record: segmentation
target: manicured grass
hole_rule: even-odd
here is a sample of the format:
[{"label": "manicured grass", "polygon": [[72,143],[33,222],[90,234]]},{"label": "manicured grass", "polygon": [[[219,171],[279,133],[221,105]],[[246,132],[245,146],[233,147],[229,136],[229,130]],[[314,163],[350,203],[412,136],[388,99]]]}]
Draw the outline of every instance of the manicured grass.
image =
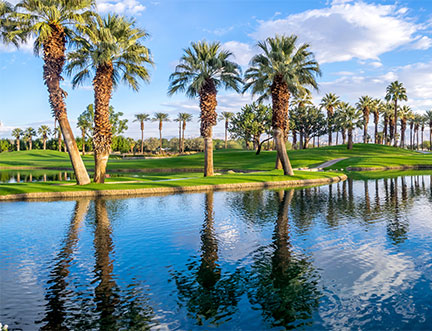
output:
[{"label": "manicured grass", "polygon": [[[386,146],[370,144],[355,144],[353,150],[347,150],[345,145],[294,151],[289,151],[289,155],[293,168],[313,167],[329,160],[345,157],[349,158],[334,165],[328,169],[337,169],[351,167],[380,167],[414,165],[432,165],[432,154],[423,154],[403,149]],[[254,151],[228,150],[220,150],[214,152],[214,165],[216,169],[227,170],[232,169],[255,170],[273,170],[275,161],[276,151],[263,151],[258,157]],[[203,152],[191,155],[157,159],[136,159],[132,160],[110,159],[108,166],[108,171],[150,169],[176,169],[185,168],[201,170],[204,162]],[[71,168],[67,154],[55,151],[20,151],[22,152],[0,153],[0,167],[18,167],[63,168]],[[84,162],[89,170],[93,170],[93,156],[84,156]]]},{"label": "manicured grass", "polygon": [[432,176],[432,170],[387,170],[383,171],[369,171],[349,172],[348,175],[350,178],[358,180],[373,180],[387,178],[393,178],[403,176]]},{"label": "manicured grass", "polygon": [[231,184],[238,183],[263,182],[272,181],[303,180],[309,179],[330,178],[341,174],[329,172],[316,172],[298,171],[293,177],[284,176],[282,171],[277,170],[256,173],[238,174],[228,174],[206,178],[202,176],[198,177],[181,180],[164,181],[158,182],[145,181],[138,183],[130,183],[126,182],[117,184],[91,184],[83,186],[71,185],[63,186],[58,184],[64,184],[69,182],[49,182],[27,183],[0,184],[0,195],[14,194],[36,192],[60,192],[77,191],[100,190],[140,189],[141,188],[168,187],[193,186],[206,185],[213,185],[229,183]]}]

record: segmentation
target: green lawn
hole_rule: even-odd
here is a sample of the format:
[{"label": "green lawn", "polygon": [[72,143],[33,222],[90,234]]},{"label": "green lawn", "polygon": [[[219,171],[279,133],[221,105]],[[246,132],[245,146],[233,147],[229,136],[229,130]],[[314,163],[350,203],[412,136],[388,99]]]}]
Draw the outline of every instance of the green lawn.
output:
[{"label": "green lawn", "polygon": [[[334,146],[288,152],[294,168],[316,166],[326,161],[338,158],[347,157],[348,159],[341,161],[329,169],[337,169],[351,167],[378,167],[412,165],[432,165],[432,154],[428,155],[402,149],[379,145],[369,144],[355,144],[353,150],[348,151],[345,146]],[[263,151],[258,157],[254,151],[228,150],[220,150],[214,152],[214,165],[216,169],[225,170],[233,169],[254,170],[273,170],[275,161],[276,151]],[[0,167],[25,167],[58,168],[70,169],[71,167],[67,154],[55,151],[19,151],[21,152],[0,153]],[[181,168],[202,169],[204,161],[202,152],[197,154],[158,159],[135,160],[110,159],[108,166],[108,171],[143,169],[177,169]],[[89,155],[83,158],[89,171],[93,169],[93,157]]]},{"label": "green lawn", "polygon": [[[14,194],[36,192],[58,192],[77,191],[100,190],[140,189],[143,188],[166,187],[194,186],[203,185],[213,185],[229,183],[231,184],[238,183],[263,182],[272,181],[300,180],[326,178],[334,177],[341,174],[329,172],[314,172],[300,171],[296,172],[295,176],[291,177],[284,176],[282,171],[278,170],[264,172],[241,174],[228,174],[205,178],[203,176],[190,178],[182,180],[175,176],[173,180],[156,182],[152,181],[144,181],[137,183],[131,183],[126,181],[116,184],[90,184],[85,186],[65,185],[68,182],[45,182],[2,184],[0,186],[0,195]],[[165,176],[166,179],[171,176]]]}]

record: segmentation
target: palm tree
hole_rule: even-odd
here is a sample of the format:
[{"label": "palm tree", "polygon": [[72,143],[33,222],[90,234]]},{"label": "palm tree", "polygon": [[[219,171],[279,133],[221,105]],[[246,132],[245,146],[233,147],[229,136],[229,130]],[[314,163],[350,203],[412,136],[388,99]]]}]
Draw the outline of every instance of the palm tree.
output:
[{"label": "palm tree", "polygon": [[170,85],[167,94],[172,95],[178,92],[185,92],[188,97],[192,98],[199,97],[200,101],[200,108],[201,112],[200,117],[201,124],[200,131],[202,137],[204,137],[204,151],[205,155],[204,176],[213,176],[214,172],[213,165],[213,153],[212,130],[217,120],[216,105],[217,107],[217,96],[218,88],[232,89],[237,92],[241,92],[239,86],[242,82],[241,76],[241,70],[239,65],[229,60],[232,53],[221,48],[221,44],[218,42],[209,43],[205,41],[192,42],[190,47],[184,50],[185,54],[181,57],[180,62],[176,67],[174,72],[170,77]]},{"label": "palm tree", "polygon": [[271,95],[273,114],[272,118],[273,136],[276,143],[277,155],[282,164],[285,175],[294,175],[287,153],[284,140],[287,129],[289,100],[291,94],[296,95],[304,88],[310,86],[317,89],[317,84],[315,76],[320,74],[319,66],[310,50],[308,44],[297,46],[297,36],[293,35],[289,36],[281,36],[277,35],[273,38],[268,38],[264,41],[257,43],[262,53],[252,57],[251,66],[246,72],[245,77],[246,82],[244,88],[244,92],[251,89],[253,95],[260,94],[259,101],[269,98]]},{"label": "palm tree", "polygon": [[414,113],[410,119],[409,126],[410,124],[410,147],[413,151],[414,147],[414,133],[415,119],[415,115]]},{"label": "palm tree", "polygon": [[235,113],[223,111],[225,112],[222,112],[218,119],[220,120],[218,121],[224,121],[225,123],[225,149],[227,149],[228,136],[228,132],[229,122],[234,115],[234,114]]},{"label": "palm tree", "polygon": [[58,137],[58,151],[61,152],[62,146],[62,142],[61,129],[58,127],[56,127],[53,132],[53,135]]},{"label": "palm tree", "polygon": [[392,119],[394,116],[393,111],[387,102],[387,104],[382,103],[382,109],[384,128],[383,127],[384,135],[384,143],[385,145],[389,145],[392,138],[393,133],[392,129],[393,127],[391,123],[392,123]]},{"label": "palm tree", "polygon": [[421,146],[422,151],[424,148],[424,131],[426,122],[426,118],[423,114],[421,117]]},{"label": "palm tree", "polygon": [[14,26],[7,34],[6,38],[17,45],[26,42],[35,36],[34,49],[37,54],[42,52],[44,61],[43,72],[43,77],[48,90],[50,106],[61,128],[78,184],[83,185],[88,184],[90,180],[83,162],[80,156],[73,132],[68,121],[65,100],[66,92],[60,87],[60,83],[63,79],[61,75],[64,67],[66,46],[67,41],[71,39],[74,28],[88,20],[93,13],[88,10],[95,6],[95,0],[23,0],[17,4],[15,12],[9,15],[10,20]]},{"label": "palm tree", "polygon": [[159,122],[160,141],[160,153],[162,153],[162,132],[163,122],[167,122],[170,121],[168,113],[156,112],[152,121],[157,122]]},{"label": "palm tree", "polygon": [[427,123],[428,121],[429,129],[429,134],[430,140],[429,138],[430,145],[430,149],[432,152],[432,110],[428,110],[427,112],[426,110],[425,117]]},{"label": "palm tree", "polygon": [[184,135],[186,127],[186,123],[191,121],[192,119],[192,115],[188,113],[180,113],[182,120],[182,128],[181,145],[181,153],[184,153],[184,145],[185,140]]},{"label": "palm tree", "polygon": [[181,153],[181,140],[182,134],[181,136],[182,130],[181,131],[182,127],[182,121],[181,114],[180,112],[175,120],[174,118],[174,121],[179,123],[179,130],[178,147],[179,153]]},{"label": "palm tree", "polygon": [[[402,101],[406,101],[408,100],[406,92],[406,90],[403,86],[403,84],[397,81],[394,81],[387,86],[386,90],[386,94],[385,98],[388,102],[393,101],[394,105],[394,122],[397,123],[398,115],[398,108],[397,103],[399,100]],[[394,125],[394,130],[393,134],[394,142],[394,147],[397,147],[397,125]]]},{"label": "palm tree", "polygon": [[150,120],[150,115],[149,115],[145,113],[138,113],[140,114],[135,114],[135,118],[134,122],[138,122],[140,123],[141,137],[141,147],[140,151],[142,155],[144,151],[144,122]]},{"label": "palm tree", "polygon": [[358,109],[362,111],[363,115],[363,141],[366,145],[368,142],[368,135],[367,128],[368,126],[371,109],[372,107],[373,109],[374,101],[371,97],[367,96],[361,96],[359,100],[356,105]]},{"label": "palm tree", "polygon": [[78,117],[77,125],[77,129],[78,127],[81,131],[82,145],[82,154],[85,155],[85,148],[86,140],[86,136],[88,133],[88,131],[92,129],[92,123],[86,115],[87,114],[83,113]]},{"label": "palm tree", "polygon": [[347,149],[351,150],[353,147],[353,130],[358,127],[359,128],[363,125],[362,116],[363,114],[361,110],[352,106],[345,102],[341,102],[339,105],[339,119],[341,123],[341,126],[348,130],[348,140]]},{"label": "palm tree", "polygon": [[30,127],[24,130],[24,137],[27,142],[28,142],[28,146],[29,150],[32,150],[32,137],[36,135],[36,131],[31,127]]},{"label": "palm tree", "polygon": [[413,115],[411,110],[409,106],[404,105],[404,106],[400,108],[399,115],[400,119],[401,131],[401,136],[400,147],[403,148],[405,147],[405,133],[407,125],[407,123],[411,118]]},{"label": "palm tree", "polygon": [[337,96],[333,93],[327,93],[322,99],[320,105],[321,108],[325,108],[327,110],[327,114],[328,136],[328,145],[331,146],[332,144],[332,131],[333,121],[334,109],[339,105],[340,101],[338,96]]},{"label": "palm tree", "polygon": [[145,65],[153,64],[148,48],[140,42],[149,35],[145,31],[135,27],[135,22],[116,15],[109,15],[104,19],[97,15],[86,25],[81,28],[84,37],[75,38],[79,48],[68,55],[70,62],[67,67],[68,75],[77,70],[77,73],[72,80],[73,87],[80,85],[93,74],[93,81],[95,108],[94,128],[93,137],[95,168],[94,183],[104,183],[106,168],[111,149],[112,133],[109,115],[110,100],[114,89],[121,81],[127,84],[135,91],[139,90],[138,79],[148,83],[150,77]]},{"label": "palm tree", "polygon": [[419,148],[419,131],[422,121],[422,116],[419,114],[415,114],[414,117],[414,138],[417,133],[416,149],[418,150]]},{"label": "palm tree", "polygon": [[43,150],[46,150],[46,141],[48,137],[51,133],[51,132],[50,128],[46,125],[42,125],[42,126],[38,128],[38,134],[42,137],[43,143]]},{"label": "palm tree", "polygon": [[378,144],[379,137],[378,132],[379,119],[381,112],[382,106],[382,102],[378,99],[374,99],[370,107],[370,111],[373,113],[374,117],[375,130],[374,135],[375,139],[373,143]]},{"label": "palm tree", "polygon": [[10,24],[12,23],[8,16],[12,13],[13,13],[13,9],[12,5],[8,2],[6,1],[0,0],[0,35],[1,39],[5,42],[7,42],[7,33],[12,27]]},{"label": "palm tree", "polygon": [[16,139],[16,143],[17,151],[20,151],[20,137],[24,134],[23,130],[19,128],[14,128],[12,132],[12,136]]}]

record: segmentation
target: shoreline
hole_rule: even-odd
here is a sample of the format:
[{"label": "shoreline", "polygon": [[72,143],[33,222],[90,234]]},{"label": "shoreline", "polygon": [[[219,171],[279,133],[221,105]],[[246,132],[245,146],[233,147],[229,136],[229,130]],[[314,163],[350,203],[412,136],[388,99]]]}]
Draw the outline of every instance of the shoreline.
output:
[{"label": "shoreline", "polygon": [[346,180],[348,177],[343,174],[337,176],[326,178],[296,180],[280,181],[250,182],[242,183],[206,185],[167,187],[144,188],[132,189],[120,189],[77,191],[55,192],[36,192],[0,195],[0,201],[21,201],[32,200],[55,199],[70,198],[93,197],[113,197],[117,196],[130,197],[145,196],[159,194],[192,193],[227,190],[246,190],[250,189],[287,188],[329,184]]}]

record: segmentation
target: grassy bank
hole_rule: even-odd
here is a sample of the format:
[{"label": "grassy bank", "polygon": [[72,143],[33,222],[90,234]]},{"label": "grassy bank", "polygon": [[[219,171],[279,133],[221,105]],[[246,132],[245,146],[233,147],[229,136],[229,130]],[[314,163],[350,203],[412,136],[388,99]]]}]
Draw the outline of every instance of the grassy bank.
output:
[{"label": "grassy bank", "polygon": [[[37,192],[62,192],[85,191],[110,190],[127,190],[151,188],[164,187],[180,187],[210,185],[232,184],[267,182],[291,181],[332,178],[342,175],[341,174],[329,172],[312,172],[298,171],[293,177],[284,176],[282,171],[276,170],[256,173],[238,174],[228,174],[206,178],[201,176],[197,177],[182,179],[175,177],[168,181],[149,181],[143,180],[139,182],[132,182],[124,181],[120,183],[112,184],[90,184],[85,186],[65,185],[68,182],[45,182],[2,184],[0,186],[0,195],[17,194]],[[168,179],[169,175],[164,178]]]},{"label": "grassy bank", "polygon": [[[328,168],[331,169],[338,169],[350,167],[379,167],[421,165],[432,166],[432,154],[423,154],[394,147],[370,144],[355,144],[353,150],[347,150],[345,145],[294,151],[289,151],[289,156],[294,168],[313,167],[330,160],[340,158],[348,158]],[[220,150],[214,152],[214,165],[216,169],[225,170],[233,169],[252,170],[262,170],[267,171],[273,169],[276,155],[275,151],[263,151],[258,157],[254,151],[228,150]],[[151,169],[198,169],[202,169],[204,161],[202,152],[197,154],[158,159],[136,159],[130,160],[110,159],[108,166],[108,171]],[[0,167],[4,168],[23,167],[54,168],[70,169],[71,165],[67,154],[55,151],[20,151],[22,152],[0,153]],[[89,155],[83,158],[88,170],[93,170],[93,157]]]}]

